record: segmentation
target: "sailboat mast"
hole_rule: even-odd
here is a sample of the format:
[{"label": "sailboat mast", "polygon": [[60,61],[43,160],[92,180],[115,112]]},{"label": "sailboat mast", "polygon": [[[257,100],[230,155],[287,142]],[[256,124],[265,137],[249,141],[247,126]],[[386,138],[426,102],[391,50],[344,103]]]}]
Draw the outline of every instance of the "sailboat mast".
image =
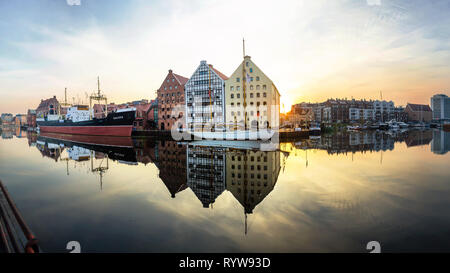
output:
[{"label": "sailboat mast", "polygon": [[246,81],[245,64],[246,66],[245,59],[245,41],[243,38],[243,55],[242,72],[243,90],[243,98],[244,116],[244,130],[247,130],[247,120],[246,101]]},{"label": "sailboat mast", "polygon": [[208,88],[210,89],[208,89],[210,105],[211,122],[211,126],[212,126],[213,120],[212,103],[211,94],[212,96],[211,91],[211,68],[212,67],[208,66]]},{"label": "sailboat mast", "polygon": [[100,87],[99,76],[97,77],[98,83],[98,96],[100,96]]}]

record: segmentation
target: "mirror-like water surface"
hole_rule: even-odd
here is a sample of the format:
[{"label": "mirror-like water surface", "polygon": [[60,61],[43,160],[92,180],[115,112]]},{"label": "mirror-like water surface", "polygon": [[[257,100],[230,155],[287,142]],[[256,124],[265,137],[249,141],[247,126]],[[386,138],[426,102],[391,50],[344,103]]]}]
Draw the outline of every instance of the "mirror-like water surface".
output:
[{"label": "mirror-like water surface", "polygon": [[[437,130],[396,132],[387,134],[382,132],[342,133],[280,144],[280,151],[270,152],[216,148],[147,139],[115,139],[89,140],[39,136],[34,133],[3,131],[0,143],[0,176],[28,224],[40,241],[43,252],[68,252],[65,248],[68,241],[80,241],[83,252],[364,252],[368,241],[380,241],[383,252],[416,251],[450,251],[450,152],[450,133]],[[92,145],[97,141],[107,145]]]}]

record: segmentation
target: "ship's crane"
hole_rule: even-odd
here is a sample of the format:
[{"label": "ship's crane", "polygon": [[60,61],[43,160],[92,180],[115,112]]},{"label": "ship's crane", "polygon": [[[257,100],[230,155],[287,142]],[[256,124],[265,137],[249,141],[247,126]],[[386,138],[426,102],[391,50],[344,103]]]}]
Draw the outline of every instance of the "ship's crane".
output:
[{"label": "ship's crane", "polygon": [[105,115],[106,117],[108,113],[107,104],[107,98],[102,93],[101,95],[100,86],[99,77],[97,77],[97,84],[98,86],[97,93],[94,92],[89,98],[90,99],[89,106],[90,112],[89,110],[90,118],[91,120],[93,111],[92,108],[92,101],[97,101],[101,104],[102,101],[106,102],[105,103]]}]

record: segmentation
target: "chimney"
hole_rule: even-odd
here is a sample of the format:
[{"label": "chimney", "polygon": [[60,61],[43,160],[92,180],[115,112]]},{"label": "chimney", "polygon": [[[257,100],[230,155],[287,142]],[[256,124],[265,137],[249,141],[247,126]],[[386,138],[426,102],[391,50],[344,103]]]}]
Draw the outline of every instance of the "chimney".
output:
[{"label": "chimney", "polygon": [[169,73],[171,74],[172,73],[172,69],[169,69]]},{"label": "chimney", "polygon": [[56,99],[56,96],[54,94],[53,98]]}]

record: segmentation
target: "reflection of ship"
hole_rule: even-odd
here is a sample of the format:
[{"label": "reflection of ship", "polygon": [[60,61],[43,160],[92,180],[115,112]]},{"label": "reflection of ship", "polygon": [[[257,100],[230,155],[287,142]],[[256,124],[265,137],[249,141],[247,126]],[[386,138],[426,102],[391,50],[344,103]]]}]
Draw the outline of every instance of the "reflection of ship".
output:
[{"label": "reflection of ship", "polygon": [[[127,162],[136,162],[136,155],[133,149],[132,142],[132,138],[115,138],[118,142],[111,142],[108,138],[97,136],[81,136],[57,134],[41,134],[37,139],[37,143],[45,143],[47,147],[54,145],[61,147],[72,148],[75,146],[90,150],[92,151],[99,152],[106,154],[110,159],[115,160],[119,160]],[[105,139],[105,144],[99,144],[102,143],[102,139]]]},{"label": "reflection of ship", "polygon": [[[133,143],[131,138],[118,138],[112,137],[113,141],[107,137],[91,136],[48,134],[45,133],[37,137],[36,146],[44,156],[50,157],[57,160],[66,161],[66,172],[69,176],[69,161],[72,160],[78,163],[90,162],[90,171],[99,175],[100,186],[101,190],[103,186],[103,178],[106,172],[109,168],[109,159],[115,160],[123,164],[137,164],[136,159],[136,154],[133,148]],[[63,150],[66,150],[68,157],[62,159],[61,154]],[[104,139],[107,144],[101,144]],[[100,164],[94,164],[94,159]]]},{"label": "reflection of ship", "polygon": [[36,253],[41,252],[37,241],[30,229],[25,222],[3,183],[0,180],[0,249],[0,253]]},{"label": "reflection of ship", "polygon": [[120,147],[133,148],[133,141],[131,137],[121,137],[103,136],[81,135],[58,134],[54,133],[40,133],[40,136],[50,139],[54,139],[63,141],[67,141],[75,143],[88,145],[93,146],[101,146]]}]

